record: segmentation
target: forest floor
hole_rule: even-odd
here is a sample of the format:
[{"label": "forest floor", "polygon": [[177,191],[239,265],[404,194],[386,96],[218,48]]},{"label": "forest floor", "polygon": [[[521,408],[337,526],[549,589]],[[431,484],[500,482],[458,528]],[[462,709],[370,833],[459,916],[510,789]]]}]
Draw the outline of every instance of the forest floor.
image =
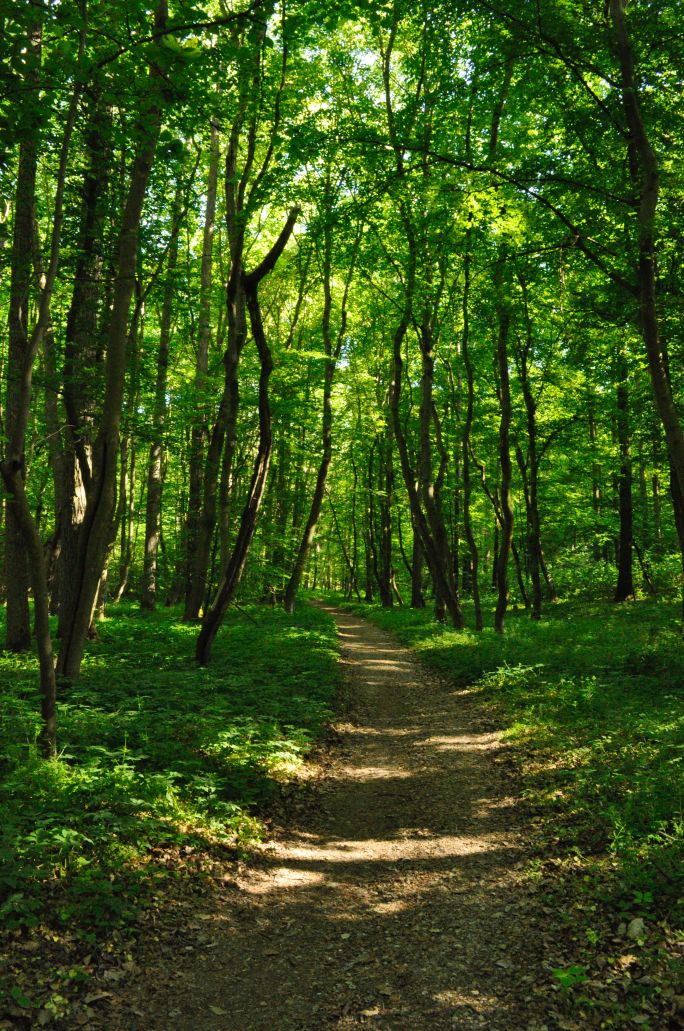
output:
[{"label": "forest floor", "polygon": [[450,1028],[520,1031],[673,1031],[684,1027],[684,824],[682,816],[684,753],[684,658],[675,603],[643,601],[618,607],[601,600],[554,604],[539,623],[512,609],[505,633],[456,631],[435,622],[430,611],[353,605],[329,597],[330,605],[301,604],[291,618],[280,609],[255,605],[229,613],[209,668],[197,669],[191,654],[196,630],[167,609],[141,618],[135,605],[121,605],[99,625],[80,680],[60,703],[60,761],[46,765],[34,755],[38,715],[34,656],[0,655],[0,678],[7,686],[0,717],[0,1031],[143,1031],[310,1031],[363,1026],[410,1031]]},{"label": "forest floor", "polygon": [[220,1031],[241,1031],[370,1027],[398,1029],[531,1029],[587,1027],[564,1015],[562,993],[550,974],[560,930],[539,886],[526,872],[525,811],[517,795],[515,773],[500,736],[468,693],[436,677],[392,637],[365,620],[333,610],[340,629],[346,703],[334,746],[322,753],[283,807],[282,820],[251,861],[216,891],[180,907],[179,914],[150,927],[136,965],[140,973],[112,993],[104,1025],[110,1031],[133,1031],[137,1028]]}]

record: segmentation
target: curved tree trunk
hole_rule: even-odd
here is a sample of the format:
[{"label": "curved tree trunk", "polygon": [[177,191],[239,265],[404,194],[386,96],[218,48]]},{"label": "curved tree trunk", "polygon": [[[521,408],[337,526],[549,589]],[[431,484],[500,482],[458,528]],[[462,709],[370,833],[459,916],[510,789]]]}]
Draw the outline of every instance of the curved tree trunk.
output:
[{"label": "curved tree trunk", "polygon": [[252,272],[241,276],[241,288],[247,301],[253,338],[258,352],[260,364],[259,395],[259,444],[252,477],[236,540],[226,568],[222,573],[216,594],[203,619],[196,647],[196,659],[199,665],[206,665],[210,658],[212,646],[225,614],[239,585],[253,538],[266,486],[272,451],[272,427],[268,388],[273,365],[270,350],[267,343],[258,297],[259,284],[274,268],[290,237],[299,214],[299,208],[295,208],[291,212],[279,237],[260,265]]},{"label": "curved tree trunk", "polygon": [[261,368],[259,384],[259,445],[251,481],[236,540],[226,568],[222,575],[216,595],[203,620],[196,647],[196,659],[199,665],[205,665],[209,662],[212,646],[223,619],[239,585],[255,530],[267,480],[272,448],[272,429],[268,385],[273,366],[272,360],[263,329],[256,290],[247,295],[253,334],[258,349]]},{"label": "curved tree trunk", "polygon": [[[25,138],[20,147],[20,171],[17,189],[13,253],[18,263],[17,273],[14,269],[11,287],[12,318],[11,361],[8,365],[8,401],[5,426],[6,442],[0,466],[0,471],[8,496],[8,505],[14,525],[22,536],[33,593],[36,639],[39,661],[42,727],[39,737],[39,746],[43,757],[52,758],[56,753],[56,680],[49,617],[49,596],[45,556],[37,524],[30,509],[24,485],[26,439],[31,403],[34,364],[40,348],[50,328],[50,305],[59,263],[64,194],[70,145],[80,97],[80,86],[76,84],[67,112],[60,151],[53,214],[49,259],[43,280],[36,322],[29,337],[27,323],[27,296],[33,240],[33,225],[37,148],[37,126],[24,124]],[[32,86],[39,82],[42,28],[40,23],[32,28],[27,50],[28,75]],[[85,26],[79,40],[79,61],[82,56],[85,43]],[[34,114],[28,111],[28,119],[33,122]]]}]

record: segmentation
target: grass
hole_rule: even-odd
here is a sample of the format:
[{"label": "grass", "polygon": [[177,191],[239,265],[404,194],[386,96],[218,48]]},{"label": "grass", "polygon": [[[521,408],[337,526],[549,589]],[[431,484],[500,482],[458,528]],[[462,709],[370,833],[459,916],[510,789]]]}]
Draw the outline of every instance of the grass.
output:
[{"label": "grass", "polygon": [[98,627],[98,639],[89,647],[79,682],[59,701],[59,760],[48,764],[36,758],[37,703],[35,657],[0,654],[0,681],[4,684],[0,714],[0,925],[9,931],[45,924],[93,939],[113,927],[129,925],[171,872],[156,860],[165,848],[242,850],[260,837],[260,825],[254,810],[275,791],[278,782],[293,775],[327,723],[337,687],[337,649],[333,621],[321,611],[302,605],[294,617],[265,608],[230,613],[208,668],[198,670],[192,658],[196,628],[181,623],[177,613],[166,611],[144,616],[132,607],[121,606]]}]

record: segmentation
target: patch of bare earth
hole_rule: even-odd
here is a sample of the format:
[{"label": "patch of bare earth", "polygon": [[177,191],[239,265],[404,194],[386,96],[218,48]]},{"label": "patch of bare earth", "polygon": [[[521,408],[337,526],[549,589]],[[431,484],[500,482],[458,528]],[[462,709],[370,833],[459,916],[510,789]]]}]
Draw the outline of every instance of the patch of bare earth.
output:
[{"label": "patch of bare earth", "polygon": [[331,609],[339,625],[345,680],[350,702],[348,721],[339,726],[341,745],[305,792],[306,804],[292,807],[288,819],[227,891],[204,898],[171,940],[167,929],[142,958],[143,977],[127,986],[125,997],[108,1006],[103,1026],[113,1030],[242,1031],[372,1027],[391,1029],[528,1029],[558,1026],[549,1015],[548,975],[542,950],[550,919],[524,881],[524,815],[511,790],[504,749],[498,736],[485,727],[469,695],[439,682],[387,634],[356,617]]}]

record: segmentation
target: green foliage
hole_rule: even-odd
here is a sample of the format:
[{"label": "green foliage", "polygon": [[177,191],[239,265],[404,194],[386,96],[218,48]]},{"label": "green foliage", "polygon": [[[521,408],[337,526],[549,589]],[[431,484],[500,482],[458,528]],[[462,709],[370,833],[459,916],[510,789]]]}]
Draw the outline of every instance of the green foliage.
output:
[{"label": "green foliage", "polygon": [[335,631],[329,616],[303,605],[294,618],[272,609],[249,609],[256,624],[240,613],[232,613],[218,641],[212,667],[198,670],[191,657],[197,627],[181,624],[177,614],[167,611],[142,618],[139,612],[125,606],[99,625],[99,639],[92,645],[80,679],[61,702],[61,756],[48,764],[36,758],[35,739],[38,728],[34,660],[2,654],[0,668],[9,688],[4,695],[0,728],[0,804],[3,816],[0,844],[0,921],[7,927],[31,927],[48,917],[81,930],[127,924],[166,874],[153,860],[159,849],[189,845],[204,849],[243,849],[259,839],[261,827],[252,810],[274,793],[276,784],[294,774],[327,722],[337,681]]}]

